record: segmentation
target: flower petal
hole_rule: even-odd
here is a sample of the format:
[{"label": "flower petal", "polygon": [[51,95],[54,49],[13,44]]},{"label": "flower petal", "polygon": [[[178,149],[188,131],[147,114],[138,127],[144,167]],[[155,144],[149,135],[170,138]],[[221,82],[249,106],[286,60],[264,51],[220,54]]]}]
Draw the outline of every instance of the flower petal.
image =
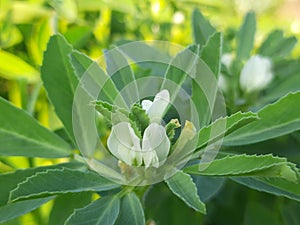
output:
[{"label": "flower petal", "polygon": [[151,123],[160,123],[160,122],[165,111],[170,101],[170,96],[168,90],[164,89],[156,95],[153,102],[151,106],[147,112]]},{"label": "flower petal", "polygon": [[152,106],[153,102],[149,100],[143,100],[141,103],[143,109],[147,112],[150,108]]},{"label": "flower petal", "polygon": [[122,161],[129,165],[132,165],[134,161],[137,165],[137,166],[141,165],[142,161],[142,157],[139,152],[141,151],[139,138],[135,135],[133,130],[128,122],[122,122],[112,127],[111,133],[108,139],[107,144],[110,151],[113,155]]},{"label": "flower petal", "polygon": [[160,125],[155,123],[151,123],[146,129],[144,133],[144,136],[142,142],[142,151],[154,151],[157,156],[159,162],[164,162],[166,159],[168,155],[170,147],[170,142],[166,134],[165,128],[164,127]]}]

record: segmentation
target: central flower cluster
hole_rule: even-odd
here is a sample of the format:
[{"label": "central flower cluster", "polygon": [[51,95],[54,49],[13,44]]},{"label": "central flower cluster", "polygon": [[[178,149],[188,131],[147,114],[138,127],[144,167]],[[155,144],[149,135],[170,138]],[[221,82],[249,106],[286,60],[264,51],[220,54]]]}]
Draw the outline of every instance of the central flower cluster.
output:
[{"label": "central flower cluster", "polygon": [[143,100],[141,104],[150,120],[149,126],[145,130],[141,140],[137,135],[129,122],[121,122],[113,126],[107,142],[108,148],[113,155],[130,166],[144,166],[147,168],[151,166],[158,167],[165,161],[169,153],[170,147],[170,141],[166,133],[165,127],[161,125],[162,117],[170,101],[169,91],[165,90],[161,90],[155,97],[153,101],[147,100]]}]

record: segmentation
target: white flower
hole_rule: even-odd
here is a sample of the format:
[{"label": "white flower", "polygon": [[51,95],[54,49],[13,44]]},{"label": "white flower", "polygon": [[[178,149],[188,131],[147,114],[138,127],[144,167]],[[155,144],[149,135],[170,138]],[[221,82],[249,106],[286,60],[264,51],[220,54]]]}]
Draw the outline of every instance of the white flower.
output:
[{"label": "white flower", "polygon": [[243,68],[240,75],[240,83],[241,89],[248,93],[261,90],[267,86],[271,81],[273,79],[273,75],[271,70],[272,64],[270,59],[257,55],[255,55],[250,58],[246,63]]},{"label": "white flower", "polygon": [[[218,79],[218,85],[221,89],[222,91],[226,92],[228,89],[228,82],[225,77],[226,76],[221,73],[220,72]],[[222,64],[223,64],[228,68],[229,68],[233,60],[233,55],[229,53],[227,53],[222,55],[221,60]]]},{"label": "white flower", "polygon": [[149,100],[143,100],[141,104],[142,104],[142,108],[145,110],[148,115],[150,119],[150,123],[160,123],[160,122],[165,111],[170,101],[170,96],[168,90],[165,90],[165,89],[156,94],[156,95],[153,102]]},{"label": "white flower", "polygon": [[142,107],[146,112],[150,120],[150,125],[145,129],[142,140],[136,135],[129,122],[121,122],[113,126],[112,130],[107,142],[108,148],[113,155],[130,166],[139,166],[144,165],[146,168],[150,166],[157,167],[165,161],[169,153],[170,146],[170,142],[165,129],[162,125],[159,124],[166,109],[170,101],[169,91],[163,90],[155,96],[154,101],[146,100],[142,101]]},{"label": "white flower", "polygon": [[221,62],[228,68],[229,68],[233,60],[233,55],[229,53],[224,53],[226,54],[223,54],[221,58]]},{"label": "white flower", "polygon": [[170,142],[166,134],[165,128],[160,125],[155,123],[151,123],[145,130],[142,141],[138,138],[131,127],[130,123],[126,122],[122,122],[112,127],[112,130],[107,143],[109,149],[112,154],[119,159],[127,164],[131,166],[140,166],[144,163],[146,168],[150,166],[158,167],[160,163],[163,163],[166,159],[168,155],[170,147]]}]

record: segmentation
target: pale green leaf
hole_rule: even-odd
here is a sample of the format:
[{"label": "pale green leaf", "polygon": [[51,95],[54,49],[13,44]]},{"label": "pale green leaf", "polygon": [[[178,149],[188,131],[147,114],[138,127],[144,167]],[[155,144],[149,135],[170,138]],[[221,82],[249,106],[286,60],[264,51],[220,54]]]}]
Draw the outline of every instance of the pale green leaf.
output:
[{"label": "pale green leaf", "polygon": [[233,146],[238,145],[252,144],[287,134],[300,129],[300,92],[296,92],[287,95],[276,102],[272,104],[268,105],[262,109],[257,113],[260,119],[241,128],[233,132],[229,135],[224,138],[224,144]]},{"label": "pale green leaf", "polygon": [[185,168],[184,171],[188,173],[201,175],[214,176],[252,176],[271,177],[275,177],[284,178],[290,181],[297,181],[297,176],[295,165],[287,162],[286,158],[275,157],[270,154],[266,155],[246,155],[244,154],[242,155],[226,156],[226,157],[212,161],[212,162],[193,165]]},{"label": "pale green leaf", "polygon": [[0,155],[11,156],[18,156],[37,157],[52,158],[67,157],[71,155],[71,150],[69,145],[62,139],[58,136],[53,133],[49,130],[42,126],[32,117],[24,111],[14,106],[7,101],[0,97],[0,107],[1,111],[0,120]]},{"label": "pale green leaf", "polygon": [[22,201],[14,203],[10,203],[6,205],[0,207],[0,223],[7,222],[5,221],[11,220],[22,215],[27,213],[37,208],[54,198],[54,196],[52,196],[50,197],[37,199],[29,200]]},{"label": "pale green leaf", "polygon": [[115,222],[119,214],[120,206],[120,199],[116,197],[108,196],[99,199],[90,204],[83,208],[75,210],[73,214],[69,217],[65,224],[66,225],[114,225]]},{"label": "pale green leaf", "polygon": [[190,175],[187,174],[181,171],[178,171],[177,173],[168,179],[166,181],[171,191],[177,196],[184,201],[187,205],[191,207],[195,210],[204,214],[206,213],[206,210],[205,205],[200,199],[197,193],[197,188]]},{"label": "pale green leaf", "polygon": [[6,79],[13,80],[20,79],[24,79],[31,83],[35,83],[35,82],[39,81],[39,72],[33,67],[23,60],[17,56],[5,51],[1,50],[0,51],[0,76]]},{"label": "pale green leaf", "polygon": [[116,225],[145,225],[145,219],[144,212],[143,208],[139,199],[134,192],[127,194],[121,201],[120,214],[115,224]]},{"label": "pale green leaf", "polygon": [[48,170],[43,172],[39,172],[23,181],[24,182],[19,183],[15,189],[11,190],[10,195],[10,201],[14,201],[16,200],[30,198],[38,196],[46,196],[67,193],[73,193],[85,191],[103,191],[113,189],[119,187],[119,185],[110,181],[94,172],[90,171],[86,171],[86,172],[64,168],[62,169],[58,169]]},{"label": "pale green leaf", "polygon": [[255,34],[256,30],[256,20],[255,15],[252,11],[246,15],[246,16],[237,36],[237,58],[245,60],[245,59],[249,58],[249,57],[254,45]]}]

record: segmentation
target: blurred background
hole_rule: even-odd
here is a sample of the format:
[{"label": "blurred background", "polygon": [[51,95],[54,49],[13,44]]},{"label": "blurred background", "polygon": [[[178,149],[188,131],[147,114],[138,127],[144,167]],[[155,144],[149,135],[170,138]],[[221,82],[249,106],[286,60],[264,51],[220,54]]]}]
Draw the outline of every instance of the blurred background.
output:
[{"label": "blurred background", "polygon": [[[300,37],[300,0],[266,0],[262,1],[248,0],[126,0],[119,1],[111,0],[27,0],[0,0],[0,96],[6,98],[18,107],[22,108],[37,119],[40,123],[52,130],[56,130],[62,126],[47,98],[40,79],[40,69],[43,59],[43,54],[50,36],[55,33],[60,33],[77,49],[96,59],[111,45],[122,40],[163,40],[180,44],[184,46],[193,43],[191,15],[194,8],[199,8],[202,12],[218,30],[223,32],[227,40],[233,39],[246,13],[253,10],[257,17],[257,30],[255,42],[255,46],[259,46],[271,30],[278,29],[284,30],[284,35]],[[268,215],[272,210],[267,211],[258,204],[260,198],[268,199],[267,195],[263,197],[255,192],[244,188],[240,188],[237,196],[225,191],[219,195],[227,198],[217,198],[215,203],[209,209],[214,215],[214,210],[223,210],[221,218],[225,218],[233,214],[225,212],[232,206],[231,210],[242,200],[247,201],[246,192],[253,201],[246,209],[252,212]],[[54,161],[43,159],[30,159],[23,157],[0,157],[0,172],[7,172],[13,169],[52,164]],[[41,224],[31,215],[25,215],[23,224]],[[299,59],[300,47],[298,43],[290,56]],[[47,217],[47,205],[41,208],[45,217]],[[283,199],[269,199],[270,203]],[[237,189],[235,185],[228,187],[232,190]],[[271,221],[264,224],[278,224]],[[180,202],[173,202],[180,206]]]}]

